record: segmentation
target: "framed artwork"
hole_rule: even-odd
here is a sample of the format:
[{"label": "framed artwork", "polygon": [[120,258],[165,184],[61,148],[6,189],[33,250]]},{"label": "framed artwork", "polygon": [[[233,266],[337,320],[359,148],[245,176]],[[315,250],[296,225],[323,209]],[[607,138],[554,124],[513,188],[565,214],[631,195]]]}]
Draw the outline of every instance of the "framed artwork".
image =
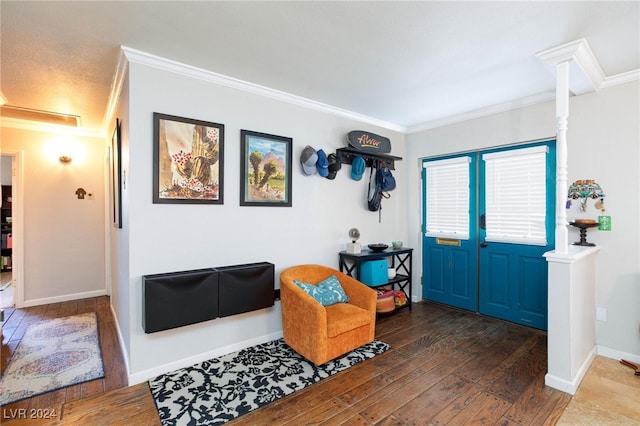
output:
[{"label": "framed artwork", "polygon": [[240,206],[269,206],[292,207],[292,138],[278,136],[246,130],[241,130],[241,157]]},{"label": "framed artwork", "polygon": [[116,117],[116,125],[112,135],[112,140],[110,149],[111,177],[112,212],[114,226],[118,228],[122,228],[122,163],[121,130],[121,121]]},{"label": "framed artwork", "polygon": [[153,182],[153,203],[223,204],[224,152],[224,125],[215,123],[163,114],[154,113]]}]

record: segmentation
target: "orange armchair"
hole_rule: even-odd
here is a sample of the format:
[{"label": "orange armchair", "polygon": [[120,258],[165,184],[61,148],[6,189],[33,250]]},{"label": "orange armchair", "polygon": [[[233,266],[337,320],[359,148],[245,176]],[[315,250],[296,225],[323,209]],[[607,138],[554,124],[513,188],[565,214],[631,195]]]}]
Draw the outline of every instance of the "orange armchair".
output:
[{"label": "orange armchair", "polygon": [[[284,269],[280,275],[280,285],[284,341],[297,352],[316,365],[320,365],[374,340],[377,296],[375,291],[353,278],[335,269],[320,265],[300,265]],[[334,274],[350,300],[346,303],[338,303],[325,307],[293,282],[295,280],[310,284],[316,284]]]}]

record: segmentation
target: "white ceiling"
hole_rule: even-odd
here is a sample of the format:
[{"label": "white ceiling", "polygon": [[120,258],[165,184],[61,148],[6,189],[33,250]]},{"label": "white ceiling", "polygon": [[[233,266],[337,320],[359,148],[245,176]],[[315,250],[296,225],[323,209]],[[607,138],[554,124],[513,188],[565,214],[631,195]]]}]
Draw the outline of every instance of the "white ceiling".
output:
[{"label": "white ceiling", "polygon": [[551,98],[555,87],[555,76],[535,53],[585,37],[606,77],[637,75],[640,68],[640,2],[579,1],[563,2],[451,2],[347,2],[241,2],[127,1],[109,2],[5,1],[0,2],[1,33],[1,91],[8,105],[78,115],[86,132],[102,133],[121,45],[379,120],[409,131],[433,123],[444,123],[460,116]]}]

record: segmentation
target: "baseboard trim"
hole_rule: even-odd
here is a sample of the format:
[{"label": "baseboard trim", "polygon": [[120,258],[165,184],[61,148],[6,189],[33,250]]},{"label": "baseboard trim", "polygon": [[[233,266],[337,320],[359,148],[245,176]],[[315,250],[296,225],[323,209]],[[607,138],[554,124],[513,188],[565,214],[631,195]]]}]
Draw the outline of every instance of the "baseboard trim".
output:
[{"label": "baseboard trim", "polygon": [[589,367],[596,356],[596,346],[590,352],[578,371],[575,378],[571,381],[547,373],[545,376],[545,385],[549,386],[558,390],[574,395],[576,392]]},{"label": "baseboard trim", "polygon": [[128,380],[128,385],[132,384],[129,379],[130,373],[129,359],[125,343],[123,336],[121,332],[120,324],[116,312],[112,303],[110,303],[110,309],[113,315],[119,342],[121,350],[121,353],[124,363]]},{"label": "baseboard trim", "polygon": [[136,373],[128,373],[129,386],[144,382],[163,374],[191,366],[198,363],[256,345],[274,340],[283,337],[283,332],[281,331],[247,340],[196,355],[169,363]]},{"label": "baseboard trim", "polygon": [[78,293],[39,299],[25,300],[22,307],[30,307],[43,305],[64,302],[73,300],[77,300],[89,298],[103,296],[107,295],[106,290],[102,289],[103,290],[89,291],[91,292]]},{"label": "baseboard trim", "polygon": [[599,345],[597,347],[597,354],[609,358],[619,360],[624,359],[636,363],[640,363],[640,355],[617,350]]}]

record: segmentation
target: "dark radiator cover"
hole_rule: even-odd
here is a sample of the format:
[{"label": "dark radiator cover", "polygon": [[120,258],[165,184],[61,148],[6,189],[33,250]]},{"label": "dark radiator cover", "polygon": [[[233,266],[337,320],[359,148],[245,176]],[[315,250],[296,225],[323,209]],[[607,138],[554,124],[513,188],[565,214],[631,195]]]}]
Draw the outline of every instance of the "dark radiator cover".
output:
[{"label": "dark radiator cover", "polygon": [[151,333],[205,321],[221,317],[233,315],[274,306],[274,265],[267,262],[170,273],[142,276],[143,303],[142,324],[145,333]]}]

